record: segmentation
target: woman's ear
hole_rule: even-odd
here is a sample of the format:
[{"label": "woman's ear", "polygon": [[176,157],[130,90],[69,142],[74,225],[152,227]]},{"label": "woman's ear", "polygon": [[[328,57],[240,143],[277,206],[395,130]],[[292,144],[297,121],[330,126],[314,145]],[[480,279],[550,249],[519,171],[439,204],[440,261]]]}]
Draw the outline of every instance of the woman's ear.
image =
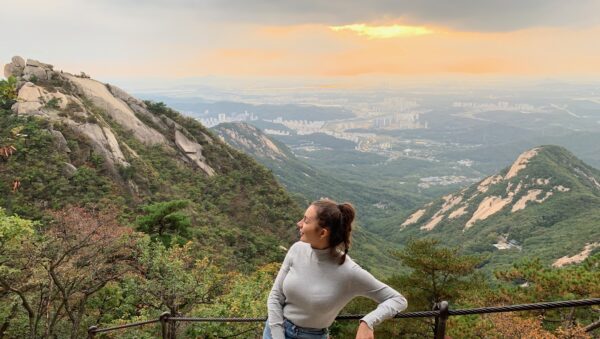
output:
[{"label": "woman's ear", "polygon": [[329,236],[329,229],[327,228],[322,228],[320,232],[320,238],[325,238]]}]

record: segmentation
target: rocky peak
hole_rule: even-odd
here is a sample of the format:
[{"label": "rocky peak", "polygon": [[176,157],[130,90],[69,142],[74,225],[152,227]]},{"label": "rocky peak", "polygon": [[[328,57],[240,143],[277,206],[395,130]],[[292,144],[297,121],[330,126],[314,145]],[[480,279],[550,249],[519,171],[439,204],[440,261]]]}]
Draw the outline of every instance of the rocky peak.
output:
[{"label": "rocky peak", "polygon": [[590,167],[584,164],[562,148],[555,146],[541,146],[523,152],[510,167],[497,174],[489,176],[478,183],[457,193],[444,196],[439,203],[435,203],[417,210],[401,224],[401,228],[405,228],[411,225],[420,225],[420,230],[431,231],[444,220],[452,221],[458,219],[464,220],[463,231],[475,226],[477,222],[485,220],[509,207],[511,213],[515,213],[535,205],[543,203],[555,196],[568,193],[576,186],[585,186],[597,190],[600,195],[600,183]]},{"label": "rocky peak", "polygon": [[31,59],[25,61],[22,57],[14,56],[11,63],[4,65],[4,77],[15,77],[17,81],[18,98],[11,110],[20,115],[36,115],[52,121],[61,122],[89,139],[95,151],[104,157],[108,168],[116,173],[118,166],[129,166],[127,158],[135,158],[136,154],[123,140],[119,140],[106,119],[111,119],[144,145],[161,145],[181,153],[183,157],[208,175],[212,175],[216,172],[207,162],[202,153],[203,147],[191,137],[185,137],[190,134],[181,126],[165,116],[158,116],[149,111],[144,102],[134,98],[118,87],[97,81],[84,74],[76,75],[61,71],[54,70],[54,66]]},{"label": "rocky peak", "polygon": [[600,241],[597,224],[600,214],[600,171],[589,166],[561,146],[543,145],[526,151],[519,155],[514,162],[503,170],[459,191],[446,195],[419,208],[401,222],[394,235],[400,238],[431,236],[441,238],[449,244],[462,246],[467,251],[490,253],[490,262],[505,263],[523,256],[540,256],[557,266],[580,262],[600,246]]},{"label": "rocky peak", "polygon": [[278,147],[274,141],[257,128],[251,125],[244,123],[226,123],[215,126],[213,129],[223,140],[235,148],[258,157],[270,159],[272,160],[283,161],[289,158],[287,154],[282,149]]}]

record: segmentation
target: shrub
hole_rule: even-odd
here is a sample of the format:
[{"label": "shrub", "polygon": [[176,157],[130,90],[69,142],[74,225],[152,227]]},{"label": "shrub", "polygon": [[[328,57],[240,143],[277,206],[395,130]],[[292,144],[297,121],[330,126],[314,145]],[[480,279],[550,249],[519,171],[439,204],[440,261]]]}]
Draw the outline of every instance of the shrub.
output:
[{"label": "shrub", "polygon": [[61,98],[57,98],[55,97],[51,99],[45,104],[45,107],[52,109],[59,109],[60,107],[60,103],[62,100]]},{"label": "shrub", "polygon": [[0,108],[5,109],[9,109],[15,103],[17,98],[16,83],[16,78],[11,76],[6,80],[0,80]]}]

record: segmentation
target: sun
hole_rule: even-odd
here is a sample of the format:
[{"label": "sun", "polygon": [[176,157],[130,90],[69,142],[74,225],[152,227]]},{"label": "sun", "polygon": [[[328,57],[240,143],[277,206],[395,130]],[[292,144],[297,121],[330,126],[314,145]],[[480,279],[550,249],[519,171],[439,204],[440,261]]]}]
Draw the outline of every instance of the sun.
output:
[{"label": "sun", "polygon": [[409,37],[433,34],[434,30],[421,26],[394,25],[378,26],[372,26],[365,24],[350,24],[352,25],[334,26],[328,27],[335,32],[344,31],[349,31],[354,32],[361,36],[364,36],[370,39],[385,39],[401,37]]}]

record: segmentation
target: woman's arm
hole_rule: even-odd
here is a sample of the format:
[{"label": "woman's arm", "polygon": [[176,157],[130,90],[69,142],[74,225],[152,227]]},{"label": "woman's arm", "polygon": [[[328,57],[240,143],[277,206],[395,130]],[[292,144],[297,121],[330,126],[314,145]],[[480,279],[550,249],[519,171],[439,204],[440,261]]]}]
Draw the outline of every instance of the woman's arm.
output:
[{"label": "woman's arm", "polygon": [[369,272],[356,265],[353,269],[352,284],[353,294],[367,297],[379,303],[378,307],[361,319],[361,327],[363,322],[367,325],[370,330],[373,330],[376,325],[387,319],[393,318],[396,314],[407,308],[407,302],[406,298],[392,288],[373,277]]},{"label": "woman's arm", "polygon": [[295,244],[290,247],[287,253],[282,265],[279,271],[267,300],[268,312],[268,325],[270,326],[271,334],[273,339],[285,339],[283,323],[283,308],[285,301],[285,296],[283,293],[283,282],[292,264],[293,251]]}]

